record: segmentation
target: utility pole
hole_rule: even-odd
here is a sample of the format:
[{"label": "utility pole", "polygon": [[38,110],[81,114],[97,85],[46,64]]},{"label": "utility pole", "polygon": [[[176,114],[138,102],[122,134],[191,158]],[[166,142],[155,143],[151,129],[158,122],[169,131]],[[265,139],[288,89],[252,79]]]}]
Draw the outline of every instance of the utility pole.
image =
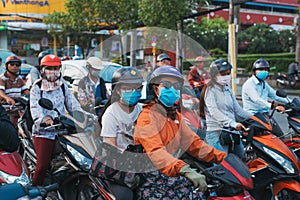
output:
[{"label": "utility pole", "polygon": [[235,83],[237,75],[236,77],[236,73],[237,58],[236,41],[236,24],[234,8],[234,0],[230,0],[229,11],[229,38],[228,59],[229,61],[233,67],[232,72],[232,90],[234,94],[235,96],[236,94],[236,83]]}]

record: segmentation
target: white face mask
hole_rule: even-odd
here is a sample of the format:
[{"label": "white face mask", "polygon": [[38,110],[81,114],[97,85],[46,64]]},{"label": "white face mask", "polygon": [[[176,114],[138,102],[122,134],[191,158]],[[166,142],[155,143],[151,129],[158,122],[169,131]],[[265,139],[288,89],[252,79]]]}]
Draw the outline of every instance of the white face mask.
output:
[{"label": "white face mask", "polygon": [[229,85],[231,80],[231,75],[226,75],[224,76],[217,76],[217,78],[216,82],[220,84],[221,85]]},{"label": "white face mask", "polygon": [[193,100],[191,99],[187,99],[189,100],[182,99],[183,108],[184,107],[188,109],[192,109],[194,104]]},{"label": "white face mask", "polygon": [[91,70],[91,75],[95,77],[98,77],[100,72],[100,70]]},{"label": "white face mask", "polygon": [[46,79],[47,80],[51,82],[53,82],[59,79],[60,77],[60,70],[51,70],[45,69],[44,71]]}]

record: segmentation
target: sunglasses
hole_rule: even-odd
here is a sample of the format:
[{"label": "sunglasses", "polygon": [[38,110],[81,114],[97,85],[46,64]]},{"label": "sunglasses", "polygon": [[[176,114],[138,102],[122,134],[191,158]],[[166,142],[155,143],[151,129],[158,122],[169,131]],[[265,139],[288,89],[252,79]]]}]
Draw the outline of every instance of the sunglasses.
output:
[{"label": "sunglasses", "polygon": [[12,66],[20,67],[21,65],[18,63],[8,63]]},{"label": "sunglasses", "polygon": [[169,81],[161,81],[160,84],[162,84],[163,87],[167,88],[171,88],[173,85],[174,89],[179,90],[182,88],[182,83],[179,82],[173,83]]}]

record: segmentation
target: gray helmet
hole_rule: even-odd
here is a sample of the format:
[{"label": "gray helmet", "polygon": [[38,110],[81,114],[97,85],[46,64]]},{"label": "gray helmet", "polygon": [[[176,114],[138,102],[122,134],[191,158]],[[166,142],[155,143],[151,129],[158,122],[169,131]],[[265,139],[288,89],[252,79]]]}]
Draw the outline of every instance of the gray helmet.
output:
[{"label": "gray helmet", "polygon": [[215,68],[219,71],[217,72],[222,72],[227,70],[231,70],[232,69],[232,65],[226,60],[222,59],[218,59],[213,62],[212,63],[210,66],[210,68]]},{"label": "gray helmet", "polygon": [[258,59],[254,62],[252,67],[252,71],[254,71],[258,69],[268,69],[268,70],[270,69],[270,65],[269,65],[268,61],[265,60],[261,58],[259,59]]},{"label": "gray helmet", "polygon": [[177,79],[181,82],[183,82],[184,81],[183,76],[178,69],[172,66],[166,65],[168,66],[164,66],[156,68],[152,73],[150,79],[150,83],[155,83],[156,79],[163,76],[168,76],[173,77]]},{"label": "gray helmet", "polygon": [[144,81],[142,76],[139,71],[135,68],[130,66],[126,67],[123,67],[114,72],[112,78],[112,85],[113,87],[118,84],[122,83],[123,84],[142,84],[143,80]]},{"label": "gray helmet", "polygon": [[167,60],[171,61],[170,57],[166,54],[165,53],[161,53],[163,54],[158,55],[157,60],[157,62],[164,61],[162,60]]}]

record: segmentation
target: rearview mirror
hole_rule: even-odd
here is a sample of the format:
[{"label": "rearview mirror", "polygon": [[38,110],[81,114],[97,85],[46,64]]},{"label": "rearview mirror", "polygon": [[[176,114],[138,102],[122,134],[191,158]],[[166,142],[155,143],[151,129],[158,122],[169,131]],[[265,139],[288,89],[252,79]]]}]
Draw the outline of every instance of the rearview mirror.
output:
[{"label": "rearview mirror", "polygon": [[277,90],[276,93],[277,96],[285,98],[287,97],[287,93],[283,90]]},{"label": "rearview mirror", "polygon": [[45,98],[41,98],[38,102],[40,106],[48,110],[53,110],[53,104],[50,100]]}]

